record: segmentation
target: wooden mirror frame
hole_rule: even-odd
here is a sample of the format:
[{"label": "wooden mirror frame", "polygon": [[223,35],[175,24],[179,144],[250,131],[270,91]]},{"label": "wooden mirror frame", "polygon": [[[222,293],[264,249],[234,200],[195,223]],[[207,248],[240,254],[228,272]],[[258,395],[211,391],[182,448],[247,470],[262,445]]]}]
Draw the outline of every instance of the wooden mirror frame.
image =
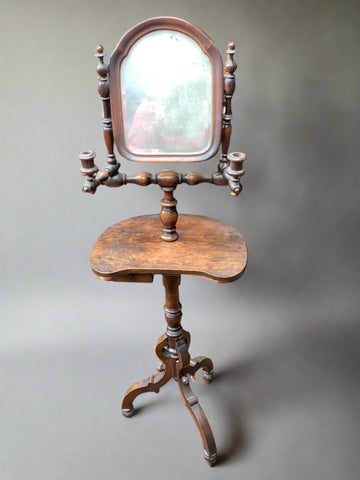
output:
[{"label": "wooden mirror frame", "polygon": [[[229,187],[231,195],[236,196],[242,191],[241,178],[245,172],[243,164],[247,156],[240,152],[228,153],[232,129],[232,113],[231,102],[235,87],[235,72],[237,65],[233,58],[236,51],[234,42],[227,43],[227,59],[223,67],[221,56],[214,42],[199,28],[184,20],[172,17],[156,17],[138,24],[124,35],[113,52],[109,67],[104,62],[105,53],[102,45],[97,46],[95,55],[99,60],[96,70],[98,74],[98,90],[102,103],[102,112],[103,132],[107,153],[107,163],[104,169],[99,170],[94,161],[96,154],[93,150],[83,150],[77,155],[81,163],[81,173],[85,177],[83,192],[94,194],[99,186],[120,187],[129,184],[144,186],[155,184],[159,185],[164,195],[160,202],[161,206],[160,218],[162,227],[161,239],[168,242],[176,241],[179,236],[175,228],[178,216],[176,207],[177,202],[173,195],[174,190],[182,183],[193,186],[203,183]],[[155,154],[149,155],[131,152],[126,147],[123,125],[120,83],[121,63],[137,40],[149,33],[162,30],[171,30],[186,35],[198,44],[209,60],[212,71],[213,100],[212,119],[212,137],[207,150],[196,153]],[[114,138],[120,153],[127,159],[146,162],[191,162],[207,160],[214,156],[221,146],[221,150],[217,165],[217,171],[210,174],[204,174],[193,171],[182,173],[167,169],[154,173],[143,171],[132,176],[120,171],[120,163],[116,158],[114,151]],[[113,127],[112,116],[115,122]]]},{"label": "wooden mirror frame", "polygon": [[[215,43],[203,30],[187,21],[173,17],[154,17],[146,20],[134,26],[123,36],[115,48],[111,56],[109,66],[110,96],[111,110],[113,125],[114,140],[120,155],[129,160],[147,162],[192,162],[208,160],[214,156],[219,150],[221,135],[224,82],[223,77],[223,62],[219,51]],[[158,30],[171,30],[187,35],[197,43],[208,58],[212,69],[212,120],[211,137],[208,148],[204,151],[197,153],[167,153],[145,154],[135,153],[128,148],[125,140],[123,112],[121,90],[121,64],[129,53],[131,48],[141,37]]]}]

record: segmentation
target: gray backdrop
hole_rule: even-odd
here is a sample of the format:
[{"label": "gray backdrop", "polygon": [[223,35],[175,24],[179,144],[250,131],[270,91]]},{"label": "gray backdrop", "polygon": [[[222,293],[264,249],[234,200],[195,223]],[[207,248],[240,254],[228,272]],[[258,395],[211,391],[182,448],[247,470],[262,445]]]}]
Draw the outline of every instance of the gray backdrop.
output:
[{"label": "gray backdrop", "polygon": [[[205,1],[34,1],[2,0],[0,33],[2,49],[1,142],[2,177],[1,196],[0,449],[1,478],[19,480],[48,479],[201,479],[359,479],[359,268],[359,4],[355,1]],[[159,187],[100,188],[95,196],[83,195],[76,152],[87,147],[96,150],[99,167],[105,163],[93,50],[100,41],[109,54],[123,33],[137,22],[154,15],[178,15],[202,27],[224,51],[229,40],[236,42],[238,64],[231,149],[248,153],[243,194],[233,199],[225,188],[179,186],[177,193],[179,211],[216,216],[239,227],[249,246],[249,266],[241,281],[222,286],[199,278],[182,278],[183,325],[193,333],[192,354],[208,354],[215,362],[217,378],[210,387],[198,380],[194,389],[199,394],[217,439],[221,463],[211,471],[203,461],[199,436],[172,383],[157,396],[150,394],[138,399],[139,415],[127,421],[120,414],[121,397],[130,383],[151,373],[156,364],[152,346],[165,327],[162,313],[163,295],[160,277],[150,285],[100,283],[90,272],[88,257],[94,239],[112,223],[134,215],[159,212]],[[142,169],[143,165],[121,162],[129,174]],[[210,162],[198,168],[206,170],[213,168]]]}]

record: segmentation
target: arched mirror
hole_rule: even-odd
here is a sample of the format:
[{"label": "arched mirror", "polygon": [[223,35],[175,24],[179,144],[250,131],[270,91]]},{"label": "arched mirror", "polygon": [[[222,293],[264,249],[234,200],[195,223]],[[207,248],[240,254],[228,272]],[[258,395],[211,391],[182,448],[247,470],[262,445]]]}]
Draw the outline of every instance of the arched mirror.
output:
[{"label": "arched mirror", "polygon": [[158,17],[141,22],[124,35],[115,49],[110,60],[110,95],[115,143],[121,155],[130,160],[141,161],[196,161],[207,160],[216,154],[220,145],[222,110],[223,82],[222,58],[214,42],[199,28],[183,20],[170,17]]}]

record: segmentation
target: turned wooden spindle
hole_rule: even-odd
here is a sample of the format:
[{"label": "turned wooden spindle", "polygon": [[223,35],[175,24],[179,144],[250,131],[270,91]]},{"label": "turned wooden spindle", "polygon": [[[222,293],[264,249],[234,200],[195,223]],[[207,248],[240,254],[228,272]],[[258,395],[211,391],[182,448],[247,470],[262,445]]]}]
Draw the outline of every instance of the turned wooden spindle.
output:
[{"label": "turned wooden spindle", "polygon": [[160,218],[163,227],[161,235],[162,240],[169,242],[175,241],[179,238],[179,234],[176,230],[176,225],[178,217],[178,213],[176,207],[177,201],[173,195],[173,191],[175,190],[175,187],[161,187],[164,195],[160,202],[161,207]]},{"label": "turned wooden spindle", "polygon": [[231,125],[232,115],[231,103],[235,88],[235,77],[234,73],[237,67],[233,57],[236,51],[234,42],[230,42],[226,51],[227,55],[227,60],[224,66],[224,102],[223,106],[224,108],[221,139],[221,146],[222,152],[219,161],[218,168],[221,173],[229,164],[227,156],[229,147],[232,129],[232,123]]},{"label": "turned wooden spindle", "polygon": [[162,189],[164,195],[160,202],[161,207],[160,217],[163,227],[161,236],[162,240],[169,242],[176,241],[179,237],[179,236],[176,230],[176,225],[178,217],[178,213],[176,207],[177,201],[174,197],[173,193],[177,185],[182,182],[182,176],[177,172],[170,170],[162,170],[157,175],[156,181]]},{"label": "turned wooden spindle", "polygon": [[116,174],[120,166],[120,165],[115,156],[114,151],[114,138],[113,134],[111,113],[110,96],[110,90],[108,72],[108,67],[104,62],[105,53],[102,45],[97,45],[95,56],[100,60],[96,69],[98,76],[98,90],[102,103],[102,112],[103,132],[107,153],[107,164],[104,170],[101,170],[98,175],[98,179],[101,181],[105,181],[108,177]]},{"label": "turned wooden spindle", "polygon": [[163,275],[163,284],[165,288],[165,302],[164,309],[165,319],[167,323],[167,329],[166,333],[168,337],[180,337],[182,334],[181,320],[182,316],[181,305],[179,298],[179,287],[181,279],[180,275]]}]

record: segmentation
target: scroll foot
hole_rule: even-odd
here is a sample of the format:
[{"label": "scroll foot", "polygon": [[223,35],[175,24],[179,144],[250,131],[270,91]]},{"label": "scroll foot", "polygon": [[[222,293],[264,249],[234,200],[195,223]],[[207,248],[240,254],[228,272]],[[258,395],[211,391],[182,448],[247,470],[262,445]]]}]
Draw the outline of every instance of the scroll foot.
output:
[{"label": "scroll foot", "polygon": [[133,404],[133,402],[137,396],[143,393],[150,392],[158,393],[161,387],[165,385],[172,377],[172,370],[169,358],[165,357],[163,353],[163,349],[167,341],[165,336],[161,336],[156,345],[155,350],[157,355],[161,361],[161,370],[158,369],[159,372],[131,385],[125,395],[122,404],[122,414],[126,417],[130,417],[134,415],[135,411]]},{"label": "scroll foot", "polygon": [[204,458],[205,460],[208,464],[211,467],[215,465],[217,461],[217,453],[213,454],[212,455],[208,452],[204,450]]},{"label": "scroll foot", "polygon": [[134,399],[139,395],[143,393],[149,392],[153,392],[158,393],[161,387],[164,385],[172,378],[171,369],[166,367],[166,369],[159,373],[152,375],[145,379],[135,383],[130,386],[125,395],[123,400],[122,407],[122,412],[125,417],[131,417],[135,412],[133,405]]},{"label": "scroll foot", "polygon": [[212,382],[214,375],[214,373],[212,369],[211,371],[207,372],[208,371],[203,371],[202,376],[204,382],[210,384]]},{"label": "scroll foot", "polygon": [[133,416],[135,412],[133,405],[131,405],[131,407],[127,409],[126,408],[122,408],[122,413],[124,417],[129,418]]}]

